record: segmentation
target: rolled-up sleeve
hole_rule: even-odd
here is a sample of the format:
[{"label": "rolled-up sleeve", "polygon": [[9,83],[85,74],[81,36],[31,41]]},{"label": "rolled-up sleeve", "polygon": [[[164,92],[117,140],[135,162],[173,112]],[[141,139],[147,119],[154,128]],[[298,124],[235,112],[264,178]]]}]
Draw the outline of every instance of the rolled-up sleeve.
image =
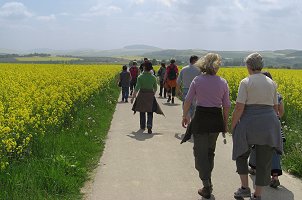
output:
[{"label": "rolled-up sleeve", "polygon": [[237,97],[236,102],[244,104],[246,104],[247,100],[247,87],[246,83],[242,80],[240,83],[238,91],[238,93]]}]

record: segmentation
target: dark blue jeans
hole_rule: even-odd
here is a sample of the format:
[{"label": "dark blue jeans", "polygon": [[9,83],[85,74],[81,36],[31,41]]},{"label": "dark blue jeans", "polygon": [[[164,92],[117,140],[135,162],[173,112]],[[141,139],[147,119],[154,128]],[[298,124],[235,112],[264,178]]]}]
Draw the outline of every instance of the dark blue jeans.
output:
[{"label": "dark blue jeans", "polygon": [[122,87],[122,99],[123,101],[126,100],[124,101],[128,100],[129,92],[129,87]]},{"label": "dark blue jeans", "polygon": [[[146,125],[146,112],[140,112],[140,127],[141,129],[145,129]],[[147,128],[152,129],[153,121],[153,112],[148,112],[147,115]]]}]

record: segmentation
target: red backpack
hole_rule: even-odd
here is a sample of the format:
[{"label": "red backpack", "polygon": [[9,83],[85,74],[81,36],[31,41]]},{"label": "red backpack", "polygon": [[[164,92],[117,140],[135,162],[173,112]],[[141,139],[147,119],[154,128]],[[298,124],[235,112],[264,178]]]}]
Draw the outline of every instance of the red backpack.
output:
[{"label": "red backpack", "polygon": [[132,78],[137,78],[138,74],[138,72],[139,72],[137,67],[131,67],[130,70],[129,70]]}]

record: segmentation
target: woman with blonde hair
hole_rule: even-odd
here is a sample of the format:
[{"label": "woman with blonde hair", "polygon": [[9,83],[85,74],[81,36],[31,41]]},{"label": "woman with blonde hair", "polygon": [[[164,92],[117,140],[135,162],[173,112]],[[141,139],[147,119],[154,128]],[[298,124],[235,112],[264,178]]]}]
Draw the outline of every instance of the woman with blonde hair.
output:
[{"label": "woman with blonde hair", "polygon": [[[187,133],[192,134],[194,139],[194,146],[193,148],[195,160],[195,167],[198,171],[204,187],[198,190],[198,194],[207,199],[210,199],[213,189],[213,185],[211,179],[211,174],[214,167],[214,161],[216,142],[220,132],[227,132],[228,117],[230,105],[229,92],[229,88],[226,80],[216,75],[221,64],[221,58],[218,54],[208,53],[207,55],[197,61],[196,66],[200,68],[203,73],[193,79],[184,103],[182,126],[186,128],[187,126]],[[187,118],[190,106],[194,98],[196,101],[196,106],[195,114],[191,122]]]}]

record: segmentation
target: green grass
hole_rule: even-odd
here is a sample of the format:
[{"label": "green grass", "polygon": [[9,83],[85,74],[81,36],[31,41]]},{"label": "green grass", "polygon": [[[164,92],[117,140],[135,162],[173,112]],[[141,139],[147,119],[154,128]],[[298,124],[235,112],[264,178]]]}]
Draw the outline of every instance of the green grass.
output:
[{"label": "green grass", "polygon": [[283,127],[286,139],[286,142],[284,146],[284,154],[282,157],[282,164],[285,170],[294,175],[300,177],[302,177],[302,137],[301,132],[302,128],[301,123],[302,118],[298,119],[294,117],[296,116],[287,116],[287,122]]},{"label": "green grass", "polygon": [[93,96],[85,105],[77,105],[78,109],[74,116],[74,120],[67,126],[57,131],[48,131],[44,137],[38,138],[34,141],[32,148],[32,154],[23,160],[16,161],[9,166],[6,170],[1,172],[0,177],[0,199],[9,199],[20,200],[33,199],[37,200],[42,199],[81,199],[80,189],[88,178],[88,172],[95,168],[103,149],[106,136],[109,129],[119,93],[119,89],[116,85],[116,81],[112,80],[109,86]]},{"label": "green grass", "polygon": [[39,62],[43,61],[41,62],[57,61],[71,61],[80,60],[80,58],[68,57],[51,56],[43,57],[38,56],[35,56],[31,57],[18,57],[14,58],[18,61],[31,62]]}]

